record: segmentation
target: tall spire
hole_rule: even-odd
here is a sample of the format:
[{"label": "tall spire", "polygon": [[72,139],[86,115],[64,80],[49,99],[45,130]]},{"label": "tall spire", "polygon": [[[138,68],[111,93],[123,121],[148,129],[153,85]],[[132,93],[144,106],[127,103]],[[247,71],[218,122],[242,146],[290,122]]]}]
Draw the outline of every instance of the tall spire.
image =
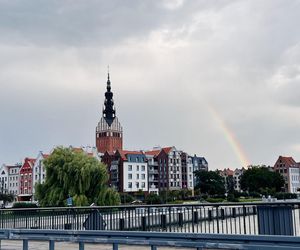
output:
[{"label": "tall spire", "polygon": [[106,121],[110,127],[115,117],[115,112],[116,114],[114,107],[113,94],[111,91],[111,85],[109,71],[109,67],[108,69],[107,87],[107,90],[105,94],[104,108],[103,112],[103,116]]}]

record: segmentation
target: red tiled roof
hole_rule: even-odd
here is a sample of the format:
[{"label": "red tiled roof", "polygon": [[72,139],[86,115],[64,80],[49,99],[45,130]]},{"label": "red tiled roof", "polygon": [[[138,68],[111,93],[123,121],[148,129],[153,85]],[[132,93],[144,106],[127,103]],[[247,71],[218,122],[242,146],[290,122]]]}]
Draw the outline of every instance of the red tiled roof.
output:
[{"label": "red tiled roof", "polygon": [[122,150],[125,155],[130,154],[135,154],[142,155],[143,153],[144,152],[138,151],[132,151],[126,150]]},{"label": "red tiled roof", "polygon": [[163,150],[163,151],[168,154],[172,149],[174,147],[166,147],[161,149]]},{"label": "red tiled roof", "polygon": [[26,160],[27,159],[28,162],[32,164],[34,164],[36,160],[36,159],[33,158],[25,158],[25,162]]},{"label": "red tiled roof", "polygon": [[289,166],[297,165],[296,161],[292,158],[294,157],[290,157],[280,156],[279,158],[283,161]]},{"label": "red tiled roof", "polygon": [[147,155],[151,155],[155,156],[159,154],[161,150],[154,150],[150,151],[146,151],[145,154]]},{"label": "red tiled roof", "polygon": [[136,151],[124,150],[118,150],[119,154],[120,152],[121,157],[123,160],[127,160],[127,155],[130,154],[143,155],[144,153],[140,151]]}]

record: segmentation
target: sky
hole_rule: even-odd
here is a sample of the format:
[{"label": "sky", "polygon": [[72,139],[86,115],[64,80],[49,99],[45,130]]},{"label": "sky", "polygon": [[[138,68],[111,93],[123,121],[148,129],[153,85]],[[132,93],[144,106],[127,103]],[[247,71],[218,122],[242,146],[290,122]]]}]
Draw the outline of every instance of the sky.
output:
[{"label": "sky", "polygon": [[111,83],[118,117],[123,126],[124,134],[124,147],[129,150],[150,149],[154,146],[174,146],[178,149],[204,157],[208,160],[210,169],[237,168],[251,164],[273,165],[279,155],[293,156],[296,161],[300,161],[300,0],[196,0],[190,1],[178,0],[144,1],[130,0],[95,1],[65,0],[36,1],[30,0],[0,0],[0,163],[12,164],[21,161],[25,156],[35,157],[40,150],[47,152],[56,145],[95,146],[95,128],[101,116],[107,75],[107,64],[110,68]]}]

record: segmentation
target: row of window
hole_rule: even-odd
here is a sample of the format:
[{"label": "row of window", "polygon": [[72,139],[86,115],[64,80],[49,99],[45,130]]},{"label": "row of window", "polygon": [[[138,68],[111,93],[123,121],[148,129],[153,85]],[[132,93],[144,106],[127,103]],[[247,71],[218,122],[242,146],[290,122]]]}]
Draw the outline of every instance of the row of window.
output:
[{"label": "row of window", "polygon": [[[145,165],[143,165],[142,164],[141,169],[139,165],[136,166],[136,171],[145,171]],[[133,166],[132,165],[128,165],[128,171],[132,171],[133,170]]]},{"label": "row of window", "polygon": [[[128,188],[132,188],[133,185],[132,182],[128,182]],[[140,183],[138,182],[136,182],[135,185],[136,188],[140,188]],[[145,182],[142,182],[141,184],[141,188],[145,188]]]},{"label": "row of window", "polygon": [[131,162],[146,162],[146,158],[141,156],[142,157],[138,157],[128,156],[128,161]]},{"label": "row of window", "polygon": [[18,170],[20,169],[10,169],[10,174],[18,173]]},{"label": "row of window", "polygon": [[[131,180],[132,178],[132,174],[128,174],[128,179]],[[141,179],[144,180],[145,178],[145,174],[141,174]],[[140,178],[140,174],[136,174],[136,179],[139,179]]]},{"label": "row of window", "polygon": [[170,186],[173,187],[180,187],[180,182],[170,182]]},{"label": "row of window", "polygon": [[[35,172],[40,172],[38,171],[39,169],[37,166],[35,169]],[[42,167],[41,171],[44,172],[45,172],[44,168]]]},{"label": "row of window", "polygon": [[[39,179],[38,178],[38,175],[35,175],[35,180]],[[45,179],[45,174],[44,175],[43,173],[42,178]]]}]

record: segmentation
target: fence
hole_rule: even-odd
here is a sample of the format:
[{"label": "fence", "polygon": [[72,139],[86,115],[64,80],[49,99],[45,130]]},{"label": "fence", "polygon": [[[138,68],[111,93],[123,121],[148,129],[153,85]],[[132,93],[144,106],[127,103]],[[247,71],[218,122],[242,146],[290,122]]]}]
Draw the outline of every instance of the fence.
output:
[{"label": "fence", "polygon": [[[253,235],[262,234],[287,234],[296,236],[300,236],[300,202],[287,202],[265,203],[260,202],[256,203],[231,203],[179,205],[149,205],[127,206],[97,207],[46,208],[22,209],[6,209],[0,210],[0,228],[5,229],[32,229],[79,230],[99,230],[122,231],[140,231],[173,232],[224,234],[249,234]],[[265,207],[278,209],[285,208],[289,208],[288,216],[282,217],[279,213],[276,219],[276,223],[270,224],[269,220],[274,220],[274,213],[270,210],[261,211]],[[266,225],[269,223],[272,227],[283,228],[293,228],[286,233],[279,230],[268,230],[260,225]]]},{"label": "fence", "polygon": [[152,250],[156,250],[161,246],[171,248],[178,247],[191,248],[199,250],[206,249],[243,249],[254,250],[258,249],[263,250],[278,249],[276,250],[296,249],[300,248],[300,237],[282,236],[259,236],[239,235],[205,234],[207,235],[195,234],[170,233],[142,232],[117,232],[113,231],[109,232],[103,231],[90,231],[48,230],[41,230],[5,229],[0,231],[0,240],[23,240],[23,250],[28,250],[29,241],[49,241],[49,250],[55,250],[55,242],[70,242],[78,244],[78,250],[84,250],[85,244],[89,243],[98,244],[112,244],[114,250],[118,250],[119,245],[137,245],[148,246]]}]

